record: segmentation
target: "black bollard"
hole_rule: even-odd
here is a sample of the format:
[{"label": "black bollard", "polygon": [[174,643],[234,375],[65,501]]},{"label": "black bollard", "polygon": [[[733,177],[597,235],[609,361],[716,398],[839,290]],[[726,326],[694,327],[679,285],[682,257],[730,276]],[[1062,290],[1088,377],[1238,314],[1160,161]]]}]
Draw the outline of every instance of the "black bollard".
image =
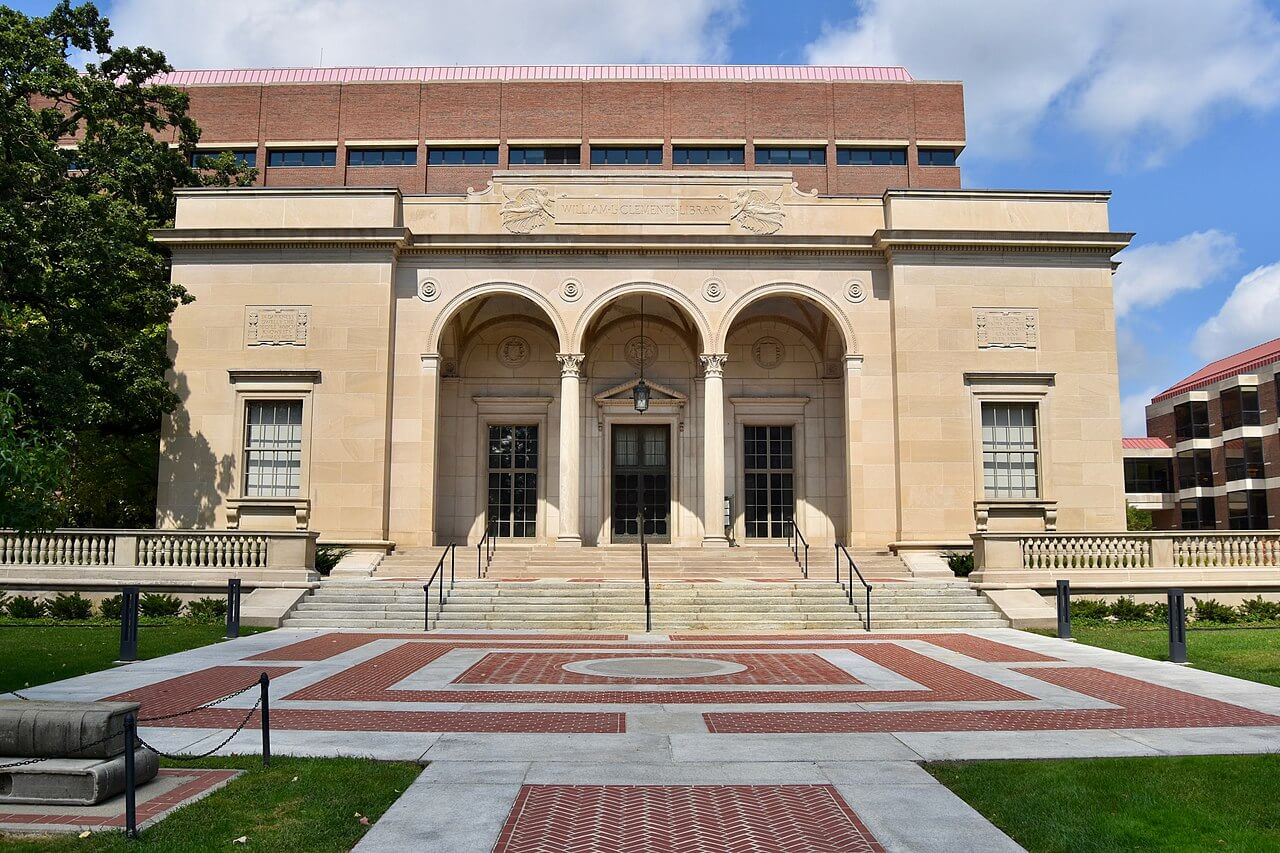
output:
[{"label": "black bollard", "polygon": [[1175,588],[1168,591],[1169,658],[1171,662],[1181,664],[1187,662],[1186,635],[1186,616],[1183,590]]},{"label": "black bollard", "polygon": [[124,720],[125,805],[125,833],[127,838],[134,839],[138,838],[136,815],[136,781],[135,758],[136,730],[136,719],[133,713],[126,713]]},{"label": "black bollard", "polygon": [[264,671],[259,677],[260,691],[260,714],[263,767],[269,767],[271,755],[270,742],[269,699],[269,677]]},{"label": "black bollard", "polygon": [[1056,582],[1057,608],[1057,636],[1061,639],[1071,639],[1070,588],[1068,579],[1061,579]]},{"label": "black bollard", "polygon": [[228,581],[226,631],[226,639],[234,639],[240,637],[241,579],[231,577]]},{"label": "black bollard", "polygon": [[124,662],[137,661],[139,602],[139,587],[135,585],[122,587],[121,630],[119,661]]}]

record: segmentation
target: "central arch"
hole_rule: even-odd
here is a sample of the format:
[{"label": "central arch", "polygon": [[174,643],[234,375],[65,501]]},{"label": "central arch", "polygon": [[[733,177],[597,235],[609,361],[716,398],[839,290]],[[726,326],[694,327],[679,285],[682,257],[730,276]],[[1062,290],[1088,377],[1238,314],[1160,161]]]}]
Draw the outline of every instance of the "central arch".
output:
[{"label": "central arch", "polygon": [[701,347],[706,351],[714,340],[710,323],[697,304],[684,293],[665,283],[650,281],[637,281],[611,287],[594,299],[586,307],[578,319],[570,338],[571,352],[582,352],[587,331],[590,327],[594,318],[611,303],[620,298],[634,294],[651,294],[663,296],[680,307],[689,317],[698,329]]}]

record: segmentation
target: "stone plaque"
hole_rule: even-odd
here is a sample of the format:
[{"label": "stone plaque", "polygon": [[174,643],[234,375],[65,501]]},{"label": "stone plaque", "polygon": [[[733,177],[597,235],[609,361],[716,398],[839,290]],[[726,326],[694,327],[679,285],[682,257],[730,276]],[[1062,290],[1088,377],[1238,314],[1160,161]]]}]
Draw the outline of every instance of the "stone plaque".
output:
[{"label": "stone plaque", "polygon": [[1038,347],[1038,314],[1036,309],[975,309],[975,320],[977,344],[979,349],[996,348],[1016,348],[1033,349]]},{"label": "stone plaque", "polygon": [[248,306],[246,310],[246,345],[251,346],[306,346],[308,333],[310,306]]},{"label": "stone plaque", "polygon": [[625,357],[628,363],[637,368],[642,366],[649,367],[657,360],[657,347],[655,342],[647,336],[637,336],[632,338],[625,344],[624,351]]},{"label": "stone plaque", "polygon": [[775,369],[783,362],[785,354],[784,345],[776,338],[767,335],[756,341],[752,348],[753,361],[761,368],[767,370]]},{"label": "stone plaque", "polygon": [[530,358],[530,346],[525,338],[518,336],[508,336],[498,344],[498,357],[500,362],[508,368],[514,368],[524,365]]},{"label": "stone plaque", "polygon": [[691,224],[735,226],[757,234],[771,234],[781,229],[785,216],[785,209],[779,198],[773,198],[757,188],[740,188],[731,196],[680,197],[608,196],[575,197],[566,194],[556,195],[540,187],[531,187],[519,191],[501,206],[500,213],[504,227],[514,233],[531,233],[549,225],[596,225]]}]

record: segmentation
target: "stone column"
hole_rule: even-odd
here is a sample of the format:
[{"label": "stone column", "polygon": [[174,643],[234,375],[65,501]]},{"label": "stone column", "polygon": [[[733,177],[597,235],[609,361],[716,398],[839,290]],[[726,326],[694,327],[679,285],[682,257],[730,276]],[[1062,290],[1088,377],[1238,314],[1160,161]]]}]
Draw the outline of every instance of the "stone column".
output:
[{"label": "stone column", "polygon": [[423,354],[421,358],[422,372],[422,383],[420,461],[422,476],[420,494],[421,508],[420,530],[423,544],[436,545],[436,494],[438,478],[437,435],[439,426],[441,357],[437,354]]},{"label": "stone column", "polygon": [[865,544],[866,530],[863,502],[865,498],[865,490],[862,424],[862,399],[861,395],[863,355],[846,355],[844,359],[845,369],[844,395],[845,437],[844,441],[846,481],[845,488],[847,533],[838,539],[849,547]]},{"label": "stone column", "polygon": [[728,547],[728,541],[724,533],[723,508],[725,485],[724,461],[725,457],[723,370],[728,356],[724,354],[704,354],[699,356],[704,368],[704,421],[703,426],[704,448],[704,510],[703,514],[704,530],[703,547]]},{"label": "stone column", "polygon": [[568,353],[556,355],[561,365],[561,390],[559,436],[559,532],[556,544],[568,547],[581,547],[579,517],[580,496],[579,492],[581,453],[580,391],[583,354]]}]

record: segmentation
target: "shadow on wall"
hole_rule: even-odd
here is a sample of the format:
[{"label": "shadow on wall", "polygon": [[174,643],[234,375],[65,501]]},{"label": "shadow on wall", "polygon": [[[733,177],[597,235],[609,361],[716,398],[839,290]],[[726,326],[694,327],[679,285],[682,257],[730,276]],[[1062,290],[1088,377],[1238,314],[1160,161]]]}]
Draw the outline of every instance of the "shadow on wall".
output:
[{"label": "shadow on wall", "polygon": [[[230,454],[217,458],[204,434],[193,433],[187,404],[191,392],[185,374],[171,373],[172,386],[180,401],[178,408],[164,420],[162,426],[156,520],[157,528],[212,528],[216,522],[216,510],[222,499],[231,490],[234,459]],[[176,345],[170,343],[170,358],[175,356]]]}]

